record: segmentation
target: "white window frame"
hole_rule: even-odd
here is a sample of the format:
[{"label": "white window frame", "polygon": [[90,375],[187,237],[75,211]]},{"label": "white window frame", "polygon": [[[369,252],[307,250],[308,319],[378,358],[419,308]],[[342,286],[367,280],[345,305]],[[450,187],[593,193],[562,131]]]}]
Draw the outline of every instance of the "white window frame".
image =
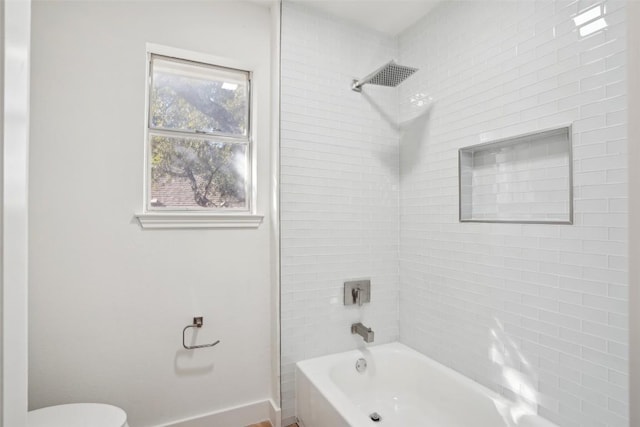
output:
[{"label": "white window frame", "polygon": [[[247,65],[230,59],[171,47],[148,43],[146,47],[144,135],[144,175],[142,212],[135,214],[142,228],[256,228],[263,222],[263,215],[257,214],[257,178],[256,115],[256,98],[253,85],[254,73]],[[210,209],[176,210],[149,210],[150,175],[149,158],[150,154],[149,125],[150,68],[152,55],[161,56],[210,65],[214,67],[221,67],[245,71],[249,73],[250,89],[249,104],[247,158],[248,164],[246,181],[247,191],[247,209],[238,210],[231,209],[227,211]]]}]

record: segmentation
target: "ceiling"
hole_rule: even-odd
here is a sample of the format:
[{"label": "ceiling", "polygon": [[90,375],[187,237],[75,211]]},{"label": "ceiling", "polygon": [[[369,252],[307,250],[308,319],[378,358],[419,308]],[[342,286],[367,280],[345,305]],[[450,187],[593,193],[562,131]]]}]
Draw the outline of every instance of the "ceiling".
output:
[{"label": "ceiling", "polygon": [[368,28],[391,35],[396,35],[416,22],[442,0],[322,0],[290,0],[305,4]]}]

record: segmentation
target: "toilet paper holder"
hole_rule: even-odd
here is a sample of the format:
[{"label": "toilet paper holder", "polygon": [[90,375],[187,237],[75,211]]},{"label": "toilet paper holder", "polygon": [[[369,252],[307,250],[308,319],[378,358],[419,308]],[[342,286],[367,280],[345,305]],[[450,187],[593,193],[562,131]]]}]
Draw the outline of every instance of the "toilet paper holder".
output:
[{"label": "toilet paper holder", "polygon": [[182,344],[184,348],[188,350],[192,350],[202,348],[212,347],[220,343],[220,339],[211,344],[196,345],[192,346],[188,346],[185,341],[185,336],[187,329],[192,328],[201,328],[203,325],[203,317],[194,317],[192,324],[188,325],[183,329],[182,338]]}]

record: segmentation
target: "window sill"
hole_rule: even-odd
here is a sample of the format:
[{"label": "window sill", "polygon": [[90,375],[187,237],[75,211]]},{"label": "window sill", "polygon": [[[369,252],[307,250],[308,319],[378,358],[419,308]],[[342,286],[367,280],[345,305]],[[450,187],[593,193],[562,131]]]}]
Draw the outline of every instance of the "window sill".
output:
[{"label": "window sill", "polygon": [[220,214],[198,213],[191,212],[185,213],[178,212],[164,213],[139,213],[135,215],[138,220],[141,227],[145,229],[203,229],[226,228],[258,228],[263,221],[264,215],[248,214]]}]

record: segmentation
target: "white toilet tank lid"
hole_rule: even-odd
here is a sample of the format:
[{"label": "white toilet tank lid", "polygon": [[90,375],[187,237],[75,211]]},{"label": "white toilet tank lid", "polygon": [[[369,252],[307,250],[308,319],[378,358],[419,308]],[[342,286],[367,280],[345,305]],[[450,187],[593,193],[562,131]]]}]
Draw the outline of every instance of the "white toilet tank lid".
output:
[{"label": "white toilet tank lid", "polygon": [[127,417],[125,412],[121,409],[112,405],[93,403],[77,403],[47,407],[28,412],[28,427],[126,427],[127,423]]}]

